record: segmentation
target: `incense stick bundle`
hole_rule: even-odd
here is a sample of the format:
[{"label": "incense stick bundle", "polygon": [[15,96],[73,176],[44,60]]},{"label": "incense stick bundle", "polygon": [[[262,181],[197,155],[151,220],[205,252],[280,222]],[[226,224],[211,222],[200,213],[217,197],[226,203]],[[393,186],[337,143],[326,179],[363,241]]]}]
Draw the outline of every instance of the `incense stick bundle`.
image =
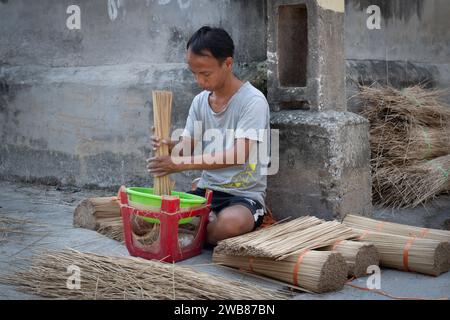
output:
[{"label": "incense stick bundle", "polygon": [[363,240],[374,244],[380,255],[380,265],[387,267],[394,268],[405,271],[411,271],[436,276],[448,271],[450,267],[450,243],[431,239],[426,239],[414,237],[407,237],[378,232],[353,228],[354,232],[359,235],[358,240]]},{"label": "incense stick bundle", "polygon": [[367,267],[374,265],[379,265],[379,261],[380,259],[379,254],[375,246],[371,243],[366,242],[346,241],[337,241],[334,245],[323,248],[321,250],[331,251],[335,251],[341,254],[344,258],[348,266],[348,277],[357,277],[367,276]]},{"label": "incense stick bundle", "polygon": [[349,227],[354,228],[360,229],[380,232],[397,235],[405,236],[409,237],[414,236],[419,238],[432,239],[439,241],[450,242],[450,231],[435,229],[424,228],[389,222],[377,220],[365,217],[358,215],[348,215],[344,218],[343,223]]},{"label": "incense stick bundle", "polygon": [[302,217],[286,223],[282,223],[263,229],[259,231],[228,239],[223,240],[218,243],[217,250],[219,252],[235,255],[239,255],[261,257],[269,257],[274,259],[281,260],[292,254],[296,254],[305,249],[313,249],[323,247],[334,243],[339,240],[345,240],[354,237],[352,230],[338,222],[334,221],[325,221],[312,217]]},{"label": "incense stick bundle", "polygon": [[[190,268],[171,264],[128,257],[102,255],[90,253],[83,253],[73,250],[64,250],[62,251],[46,251],[32,258],[30,267],[13,275],[0,277],[0,283],[17,286],[20,291],[45,297],[61,299],[117,299],[121,300],[134,299],[265,299],[282,299],[287,297],[286,293],[269,290],[241,282],[229,280],[225,278],[200,272]],[[73,265],[81,267],[81,273],[79,289],[68,289],[68,284],[73,285],[67,273],[68,267]]]},{"label": "incense stick bundle", "polygon": [[[172,107],[172,92],[168,91],[152,91],[153,101],[153,108],[154,120],[155,134],[161,139],[169,140],[170,138],[171,119]],[[154,193],[158,195],[171,195],[171,182],[168,175],[163,177],[155,177],[154,184]],[[161,143],[161,146],[157,149],[156,154],[158,156],[169,156],[169,146]]]},{"label": "incense stick bundle", "polygon": [[278,261],[268,258],[240,256],[234,256],[214,251],[213,256],[213,262],[251,272],[273,278],[316,293],[322,293],[341,290],[347,280],[347,265],[342,255],[336,252],[318,251],[313,250],[294,255],[288,256],[285,260]]},{"label": "incense stick bundle", "polygon": [[214,251],[235,255],[247,255],[249,250],[250,250],[256,245],[261,243],[273,241],[282,234],[288,234],[293,232],[297,232],[322,223],[323,221],[315,217],[305,216],[307,217],[301,217],[288,222],[275,224],[263,229],[245,234],[237,237],[233,237],[219,242]]},{"label": "incense stick bundle", "polygon": [[117,197],[98,197],[88,198],[81,201],[74,210],[73,224],[75,227],[79,227],[88,229],[93,230],[97,230],[102,222],[103,220],[114,219],[120,219],[121,215],[120,210],[120,205]]}]

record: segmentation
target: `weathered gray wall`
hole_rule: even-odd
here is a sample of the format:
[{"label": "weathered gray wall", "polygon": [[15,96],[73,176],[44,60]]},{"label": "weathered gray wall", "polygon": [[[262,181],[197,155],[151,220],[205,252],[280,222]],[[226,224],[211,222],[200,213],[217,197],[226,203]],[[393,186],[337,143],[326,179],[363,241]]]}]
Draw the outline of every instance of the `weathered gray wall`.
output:
[{"label": "weathered gray wall", "polygon": [[[150,93],[152,89],[168,88],[175,91],[174,127],[183,126],[191,99],[199,91],[184,63],[184,47],[188,36],[203,24],[221,25],[231,32],[237,47],[238,72],[253,77],[255,64],[266,60],[266,7],[264,1],[236,0],[121,0],[116,19],[112,21],[108,15],[107,0],[92,0],[62,1],[0,0],[0,178],[37,180],[65,184],[110,186],[124,183],[145,185],[152,183],[145,170],[144,160],[149,153],[149,128],[152,121],[152,114]],[[439,87],[450,87],[450,20],[448,16],[450,3],[446,0],[346,0],[346,17],[347,97],[352,94],[355,82],[369,83],[377,81],[403,85],[421,80],[429,80],[431,85]],[[368,30],[366,26],[366,8],[371,4],[379,4],[382,10],[382,30]],[[66,29],[66,7],[77,3],[81,9],[81,31]],[[189,173],[177,177],[179,189],[186,187],[191,177]],[[357,110],[351,102],[348,110]]]},{"label": "weathered gray wall", "polygon": [[[346,33],[345,37],[347,66],[347,95],[351,96],[355,91],[355,83],[370,85],[375,81],[384,84],[390,84],[397,87],[406,86],[426,81],[430,87],[450,88],[450,1],[444,0],[346,0]],[[366,26],[366,21],[369,15],[366,11],[370,5],[379,5],[382,17],[380,30],[369,30]],[[349,103],[349,111],[355,111],[359,110],[352,99]],[[450,96],[447,100],[450,104]]]}]

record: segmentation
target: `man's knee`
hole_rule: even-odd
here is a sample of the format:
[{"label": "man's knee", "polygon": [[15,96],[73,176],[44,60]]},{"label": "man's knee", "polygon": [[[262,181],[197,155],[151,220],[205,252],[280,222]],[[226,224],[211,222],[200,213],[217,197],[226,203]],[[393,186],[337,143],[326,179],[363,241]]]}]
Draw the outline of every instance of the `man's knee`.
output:
[{"label": "man's knee", "polygon": [[208,242],[212,243],[213,242],[240,235],[247,233],[253,230],[254,222],[250,211],[248,208],[241,206],[237,207],[224,209],[218,216],[217,220],[209,224],[207,229],[208,233]]}]

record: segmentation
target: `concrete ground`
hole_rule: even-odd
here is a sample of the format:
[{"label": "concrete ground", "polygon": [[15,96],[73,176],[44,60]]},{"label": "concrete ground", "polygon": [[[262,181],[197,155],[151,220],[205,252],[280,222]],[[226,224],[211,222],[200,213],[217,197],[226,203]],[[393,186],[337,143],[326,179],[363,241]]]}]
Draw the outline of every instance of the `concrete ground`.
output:
[{"label": "concrete ground", "polygon": [[[38,225],[30,225],[23,228],[24,234],[10,234],[5,242],[0,242],[0,275],[12,273],[20,267],[25,267],[21,258],[29,256],[45,249],[61,249],[67,247],[86,252],[92,252],[111,255],[129,255],[125,246],[93,231],[72,227],[73,212],[79,201],[85,198],[95,196],[109,196],[111,192],[96,190],[86,190],[37,185],[0,181],[0,217],[5,216],[29,220]],[[403,272],[387,269],[382,269],[381,278],[381,290],[393,296],[401,297],[442,298],[450,296],[450,271],[436,278],[423,275]],[[406,222],[420,226],[444,228],[447,224],[450,217],[450,195],[439,197],[425,208],[397,211],[376,209],[374,215],[391,221]],[[231,278],[254,283],[271,288],[282,288],[282,285],[243,274],[234,270],[211,264],[212,250],[204,250],[203,254],[179,263],[185,265],[190,265],[199,270]],[[296,293],[293,299],[304,300],[324,299],[328,300],[341,299],[361,300],[366,299],[391,299],[376,293],[354,288],[348,285],[342,291],[325,294],[317,295],[305,293]],[[41,298],[16,291],[15,287],[0,285],[0,299],[39,299]],[[360,278],[349,283],[365,289],[367,278]]]}]

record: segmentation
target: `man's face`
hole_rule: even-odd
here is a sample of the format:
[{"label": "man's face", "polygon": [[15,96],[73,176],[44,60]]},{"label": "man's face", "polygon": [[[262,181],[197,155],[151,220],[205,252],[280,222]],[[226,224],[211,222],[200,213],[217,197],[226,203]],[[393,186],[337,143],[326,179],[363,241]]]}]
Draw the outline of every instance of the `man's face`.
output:
[{"label": "man's face", "polygon": [[194,75],[196,79],[197,83],[202,89],[210,91],[215,91],[219,89],[224,85],[225,81],[230,74],[232,69],[232,58],[230,57],[228,58],[222,63],[214,57],[207,51],[204,52],[205,55],[198,55],[188,50],[187,55],[187,62],[191,71]]}]

